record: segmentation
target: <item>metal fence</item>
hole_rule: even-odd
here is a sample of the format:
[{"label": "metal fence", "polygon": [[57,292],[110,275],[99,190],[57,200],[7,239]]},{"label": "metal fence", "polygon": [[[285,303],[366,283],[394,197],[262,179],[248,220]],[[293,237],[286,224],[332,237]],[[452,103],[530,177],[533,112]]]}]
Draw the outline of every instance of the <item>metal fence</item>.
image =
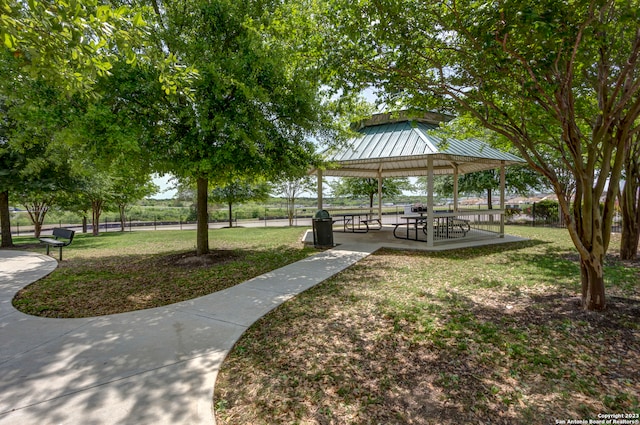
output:
[{"label": "metal fence", "polygon": [[[279,209],[265,209],[262,214],[234,212],[232,216],[231,225],[236,226],[254,227],[261,226],[289,226],[289,218]],[[127,215],[124,225],[124,231],[167,229],[178,229],[182,230],[195,229],[197,225],[196,221],[179,219],[177,220],[141,219],[133,215]],[[85,226],[80,218],[76,221],[62,220],[53,221],[49,220],[42,227],[42,233],[50,233],[53,228],[60,227],[73,229],[81,232],[85,227],[87,232],[93,232],[93,225],[89,222]],[[100,219],[99,232],[114,232],[123,230],[119,215],[111,213],[103,213]],[[302,226],[311,225],[311,219],[316,210],[312,208],[301,208],[295,210],[292,220],[293,226]],[[24,235],[32,235],[35,227],[31,224],[23,224],[27,220],[13,220],[11,227],[12,234],[17,236]],[[229,227],[229,220],[226,216],[223,220],[214,218],[209,220],[209,227],[216,228]]]},{"label": "metal fence", "polygon": [[[511,224],[531,226],[566,228],[567,225],[557,203],[535,203],[523,207],[515,206],[511,206],[505,209],[506,224]],[[621,225],[622,217],[617,212],[613,219],[612,232],[617,233],[621,232]]]},{"label": "metal fence", "polygon": [[[508,206],[504,212],[506,224],[555,227],[567,228],[557,205],[546,203],[535,203],[530,205],[520,206]],[[243,212],[233,212],[232,219],[232,225],[250,227],[265,226],[289,226],[289,220],[282,208],[271,208],[265,207]],[[181,218],[176,220],[143,219],[131,213],[126,219],[124,231],[131,231],[137,229],[143,230],[166,229],[196,229],[196,221]],[[295,209],[291,223],[295,226],[311,226],[311,221],[316,211],[316,207],[301,207]],[[410,205],[383,206],[383,223],[397,221],[399,216],[412,212]],[[99,232],[108,232],[121,231],[122,227],[118,216],[111,213],[103,213],[99,225]],[[83,225],[79,218],[76,222],[64,221],[48,222],[42,226],[42,232],[46,234],[56,227],[64,227],[82,231]],[[16,220],[12,219],[12,235],[23,235],[34,234],[34,225],[24,224],[28,220]],[[359,207],[329,207],[325,208],[333,215],[348,212],[370,212],[377,216],[377,208]],[[496,232],[496,224],[498,220],[494,219],[493,214],[489,214],[485,219],[477,218],[473,219],[475,227],[485,227],[487,231]],[[209,227],[214,228],[229,227],[229,221],[227,216],[219,210],[210,216],[217,217],[209,220]],[[486,206],[466,207],[460,210],[466,215],[473,214],[474,210],[487,211]],[[621,227],[621,217],[617,216],[614,220],[612,231],[619,232]],[[435,211],[451,211],[451,206],[438,206]],[[87,232],[92,232],[92,227],[90,223],[86,225]]]}]

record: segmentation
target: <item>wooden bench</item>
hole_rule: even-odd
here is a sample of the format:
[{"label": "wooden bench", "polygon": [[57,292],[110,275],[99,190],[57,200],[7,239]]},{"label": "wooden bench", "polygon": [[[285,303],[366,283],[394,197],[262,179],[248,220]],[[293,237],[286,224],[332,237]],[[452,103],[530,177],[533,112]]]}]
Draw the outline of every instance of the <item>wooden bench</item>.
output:
[{"label": "wooden bench", "polygon": [[39,242],[46,244],[46,254],[49,255],[51,245],[59,248],[59,261],[62,261],[62,248],[69,245],[72,241],[75,233],[75,231],[67,229],[61,228],[54,228],[52,233],[53,238],[39,238]]}]

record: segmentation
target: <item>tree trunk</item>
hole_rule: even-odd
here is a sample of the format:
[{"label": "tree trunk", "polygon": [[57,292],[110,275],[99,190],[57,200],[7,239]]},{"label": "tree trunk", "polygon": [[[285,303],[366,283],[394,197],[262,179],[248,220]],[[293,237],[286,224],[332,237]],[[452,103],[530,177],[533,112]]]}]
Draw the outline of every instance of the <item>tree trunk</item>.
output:
[{"label": "tree trunk", "polygon": [[31,221],[34,226],[34,236],[38,239],[40,236],[44,220],[49,209],[49,207],[45,201],[41,202],[34,201],[29,205],[23,205],[27,211]]},{"label": "tree trunk", "polygon": [[620,251],[620,258],[624,260],[632,260],[637,257],[640,235],[640,170],[635,169],[635,173],[628,169],[625,183],[620,198],[620,203],[622,218],[622,225]]},{"label": "tree trunk", "polygon": [[9,191],[4,191],[0,193],[0,220],[1,236],[0,247],[5,248],[13,247],[12,237],[11,230],[10,222],[9,201]]},{"label": "tree trunk", "polygon": [[87,220],[86,211],[82,218],[82,233],[87,233]]},{"label": "tree trunk", "polygon": [[207,254],[209,253],[208,234],[208,178],[198,177],[197,180],[197,240],[196,253],[198,256]]},{"label": "tree trunk", "polygon": [[606,307],[603,267],[603,260],[602,256],[593,256],[588,260],[581,260],[582,299],[582,305],[585,310],[603,311]]},{"label": "tree trunk", "polygon": [[[612,221],[612,212],[610,208],[600,209],[599,196],[593,196],[591,191],[576,191],[573,208],[569,211],[569,203],[564,194],[556,190],[562,213],[566,222],[569,233],[580,255],[581,285],[582,289],[581,294],[582,307],[586,310],[595,311],[605,310],[606,306],[604,279],[604,259],[607,251],[609,238],[606,232],[610,233],[611,227],[603,225],[603,223]],[[615,193],[608,193],[608,197],[615,196]]]},{"label": "tree trunk", "polygon": [[125,212],[126,208],[126,204],[121,204],[117,207],[119,207],[119,213],[120,219],[121,231],[124,232],[125,230],[126,221]]},{"label": "tree trunk", "polygon": [[228,216],[229,228],[232,228],[233,226],[232,206],[232,203],[229,202],[228,205]]},{"label": "tree trunk", "polygon": [[103,200],[92,200],[92,236],[98,236],[99,234],[100,215],[101,215],[103,204]]},{"label": "tree trunk", "polygon": [[34,237],[39,238],[42,230],[42,222],[38,221],[35,221],[34,224]]},{"label": "tree trunk", "polygon": [[289,225],[291,227],[293,226],[293,222],[295,206],[295,199],[288,198],[287,203],[287,213]]},{"label": "tree trunk", "polygon": [[[492,189],[490,188],[488,189],[487,190],[487,202],[488,210],[492,210]],[[494,222],[494,217],[491,213],[489,216],[489,223],[493,224]]]}]

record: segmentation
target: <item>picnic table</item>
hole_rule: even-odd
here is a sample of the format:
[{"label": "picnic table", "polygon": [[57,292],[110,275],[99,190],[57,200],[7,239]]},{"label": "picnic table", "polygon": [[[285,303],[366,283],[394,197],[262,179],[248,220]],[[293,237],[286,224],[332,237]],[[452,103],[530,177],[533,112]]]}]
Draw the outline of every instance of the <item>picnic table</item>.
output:
[{"label": "picnic table", "polygon": [[[434,237],[445,238],[451,238],[464,237],[470,229],[469,220],[457,218],[455,213],[441,212],[435,212],[433,218],[433,231]],[[419,241],[427,241],[419,238],[420,233],[428,235],[428,218],[425,211],[418,214],[405,215],[400,217],[405,222],[393,223],[395,227],[393,233],[395,238]],[[405,227],[406,231],[403,235],[398,232],[400,227]],[[413,238],[411,235],[413,229]]]},{"label": "picnic table", "polygon": [[374,218],[372,213],[345,213],[341,214],[333,215],[334,222],[343,222],[343,232],[362,233],[366,233],[370,230],[379,230],[382,228],[382,224],[379,218]]},{"label": "picnic table", "polygon": [[[422,239],[419,239],[419,228],[425,228],[422,226],[426,226],[427,217],[421,214],[414,214],[410,215],[400,216],[400,219],[405,220],[404,222],[392,223],[395,227],[393,233],[395,238],[402,239],[413,240],[417,241]],[[401,227],[406,227],[406,231],[405,236],[398,235],[398,229]],[[413,239],[410,235],[410,230],[414,230],[414,236]]]}]

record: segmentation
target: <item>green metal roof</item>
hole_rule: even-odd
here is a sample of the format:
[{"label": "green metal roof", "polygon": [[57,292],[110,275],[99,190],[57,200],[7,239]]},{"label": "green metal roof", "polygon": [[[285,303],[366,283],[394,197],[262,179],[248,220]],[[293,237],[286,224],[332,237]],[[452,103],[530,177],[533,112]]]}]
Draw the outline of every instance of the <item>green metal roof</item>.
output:
[{"label": "green metal roof", "polygon": [[437,122],[400,120],[389,122],[377,119],[374,125],[365,125],[357,131],[361,134],[349,141],[346,148],[325,152],[325,158],[335,166],[323,171],[323,175],[349,177],[377,177],[379,172],[384,177],[398,177],[427,175],[427,157],[433,158],[434,174],[453,174],[456,167],[461,174],[497,168],[503,163],[507,165],[526,162],[519,157],[499,150],[478,139],[470,139],[460,140],[448,137],[444,138],[436,136],[438,127]]}]

